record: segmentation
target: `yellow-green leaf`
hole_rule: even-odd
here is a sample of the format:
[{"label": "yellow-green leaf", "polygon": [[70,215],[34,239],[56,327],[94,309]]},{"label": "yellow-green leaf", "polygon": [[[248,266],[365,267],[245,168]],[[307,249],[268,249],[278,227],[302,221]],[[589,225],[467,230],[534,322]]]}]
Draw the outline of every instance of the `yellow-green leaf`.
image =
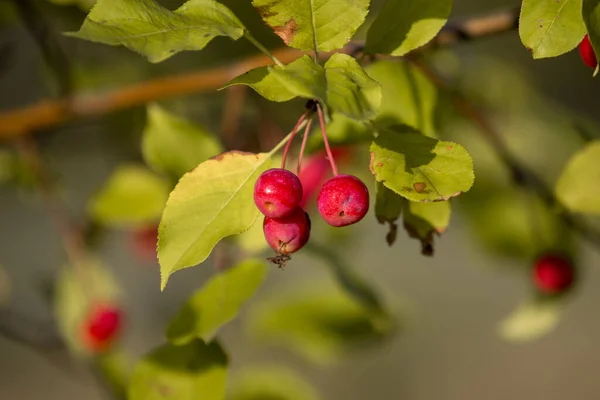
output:
[{"label": "yellow-green leaf", "polygon": [[440,30],[445,25],[452,8],[452,0],[387,0],[367,32],[365,51],[372,54],[382,53],[400,56],[425,44],[435,37]]},{"label": "yellow-green leaf", "polygon": [[168,196],[169,186],[167,181],[145,167],[134,165],[124,165],[117,168],[108,179],[104,186],[87,204],[88,211],[94,220],[105,225],[123,227],[140,226],[156,222],[160,217]]},{"label": "yellow-green leaf", "polygon": [[519,33],[522,43],[530,50],[535,59],[558,56],[574,49],[581,41],[586,32],[586,28],[582,16],[582,0],[523,0],[519,22]]},{"label": "yellow-green leaf", "polygon": [[364,21],[368,12],[370,0],[253,0],[252,3],[263,19],[287,45],[305,51],[313,50],[322,51],[330,51],[345,46]]},{"label": "yellow-green leaf", "polygon": [[216,139],[201,127],[167,111],[156,104],[150,104],[147,110],[148,115],[142,141],[142,152],[147,163],[156,170],[167,173],[174,177],[178,178],[202,162],[222,152],[222,146]]},{"label": "yellow-green leaf", "polygon": [[262,96],[271,101],[284,102],[296,97],[301,97],[309,99],[316,99],[325,102],[327,97],[327,81],[324,68],[313,61],[309,56],[305,55],[285,66],[270,66],[260,67],[249,71],[235,78],[224,86],[224,88],[234,85],[245,85],[249,86]]},{"label": "yellow-green leaf", "polygon": [[566,165],[556,185],[555,190],[556,195],[561,204],[573,212],[581,213],[600,214],[600,139],[587,144],[584,148],[575,154]]},{"label": "yellow-green leaf", "polygon": [[421,242],[423,255],[433,255],[434,251],[434,235],[439,235],[444,232],[449,223],[451,214],[450,201],[434,202],[427,203],[407,201],[404,210],[404,226],[410,237],[417,239]]},{"label": "yellow-green leaf", "polygon": [[415,132],[409,127],[396,126],[389,129],[383,129],[371,146],[371,163],[370,167],[377,180],[392,190],[411,201],[435,201],[446,200],[469,190],[474,182],[473,162],[470,156],[464,148],[456,143],[439,141]]},{"label": "yellow-green leaf", "polygon": [[176,10],[171,11],[163,7],[155,0],[99,0],[88,15],[79,31],[67,33],[69,36],[110,45],[122,45],[140,54],[153,63],[162,61],[181,51],[190,50],[201,50],[213,39],[218,36],[227,36],[235,40],[243,35],[244,27],[234,14],[222,4],[215,0],[189,0]]},{"label": "yellow-green leaf", "polygon": [[516,342],[523,342],[535,340],[550,332],[556,327],[560,320],[562,308],[560,302],[556,300],[538,300],[526,302],[522,304],[518,307],[500,324],[499,329],[500,336],[507,341]]},{"label": "yellow-green leaf", "polygon": [[175,271],[196,265],[204,261],[218,241],[228,236],[241,233],[250,228],[258,216],[258,211],[253,200],[253,190],[255,182],[259,175],[270,167],[273,152],[256,154],[233,152],[225,153],[213,159],[207,160],[190,172],[184,175],[170,195],[159,226],[159,239],[158,254],[161,271],[161,288],[165,287],[170,275]]},{"label": "yellow-green leaf", "polygon": [[167,329],[167,337],[171,343],[178,345],[189,343],[196,338],[200,338],[207,342],[213,339],[219,329],[234,318],[246,301],[252,297],[266,276],[267,269],[263,260],[249,259],[218,274],[210,280],[185,303],[177,315],[171,322]]},{"label": "yellow-green leaf", "polygon": [[326,62],[325,67],[327,82],[327,104],[332,110],[359,121],[366,120],[374,117],[381,101],[381,86],[366,73],[354,58],[348,55],[340,53],[336,53]]},{"label": "yellow-green leaf", "polygon": [[196,400],[200,399],[221,400],[225,398],[228,358],[220,344],[216,340],[207,345],[199,339],[183,346],[176,346],[169,344],[164,345],[153,351],[138,362],[133,371],[129,385],[127,399],[132,400]]},{"label": "yellow-green leaf", "polygon": [[283,366],[268,366],[246,367],[235,377],[228,399],[231,400],[318,400],[319,396],[315,389],[299,375]]}]

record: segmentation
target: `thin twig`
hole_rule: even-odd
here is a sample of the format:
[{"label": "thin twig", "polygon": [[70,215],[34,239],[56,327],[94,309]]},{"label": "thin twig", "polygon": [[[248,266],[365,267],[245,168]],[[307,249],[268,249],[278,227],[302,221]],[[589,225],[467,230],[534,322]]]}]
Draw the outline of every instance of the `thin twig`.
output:
[{"label": "thin twig", "polygon": [[[270,64],[272,59],[259,53],[231,65],[173,76],[164,77],[116,89],[103,93],[83,94],[57,99],[50,99],[22,108],[0,113],[0,139],[7,139],[29,134],[34,131],[62,124],[73,119],[95,115],[99,115],[145,103],[174,96],[211,91],[219,88],[238,75],[254,68]],[[510,8],[489,14],[451,22],[427,45],[416,50],[416,53],[426,51],[430,48],[468,41],[506,32],[515,29],[518,18],[518,8]],[[274,57],[284,63],[288,63],[303,55],[300,51],[288,47],[272,51]],[[339,52],[350,54],[359,54],[364,48],[364,42],[352,42]],[[321,52],[318,56],[325,61],[332,53]]]},{"label": "thin twig", "polygon": [[316,105],[318,115],[325,148],[332,170],[334,176],[338,176],[338,170],[332,153],[330,147],[329,142],[327,136],[325,123],[323,113],[322,106],[318,103]]},{"label": "thin twig", "polygon": [[297,172],[298,176],[300,175],[303,158],[308,139],[312,123],[312,118],[309,118],[308,122],[305,128],[304,134],[299,153],[297,167]]},{"label": "thin twig", "polygon": [[530,168],[519,161],[509,150],[499,133],[480,110],[461,93],[453,89],[448,82],[421,59],[417,57],[412,57],[408,60],[414,65],[437,86],[441,89],[448,91],[452,94],[455,107],[466,118],[479,127],[479,131],[490,144],[503,163],[510,170],[512,181],[516,185],[530,189],[552,209],[557,209],[564,224],[579,234],[590,243],[600,247],[600,232],[582,223],[565,209],[555,196],[552,188]]}]

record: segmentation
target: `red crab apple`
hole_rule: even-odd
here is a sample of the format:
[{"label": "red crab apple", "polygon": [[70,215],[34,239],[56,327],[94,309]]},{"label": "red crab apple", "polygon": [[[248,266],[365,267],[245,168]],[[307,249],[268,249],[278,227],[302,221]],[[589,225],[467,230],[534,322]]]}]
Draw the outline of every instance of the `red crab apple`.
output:
[{"label": "red crab apple", "polygon": [[86,317],[83,324],[83,338],[88,347],[95,352],[103,352],[110,348],[121,331],[122,323],[122,311],[115,306],[103,304],[99,304],[92,307],[89,313]]},{"label": "red crab apple", "polygon": [[285,169],[275,168],[266,171],[260,175],[255,184],[254,195],[254,201],[261,212],[268,218],[280,218],[292,213],[299,204],[302,198],[303,191],[299,178],[293,173]]},{"label": "red crab apple", "polygon": [[282,218],[273,218],[265,217],[263,225],[263,230],[267,243],[279,254],[291,254],[301,249],[308,241],[310,234],[310,220],[308,214],[300,207],[296,207],[292,213]]},{"label": "red crab apple", "polygon": [[327,223],[335,227],[341,227],[353,224],[361,220],[367,213],[369,206],[369,194],[366,185],[358,178],[354,176],[340,174],[328,180],[322,187],[317,199],[317,205],[319,213]]},{"label": "red crab apple", "polygon": [[571,286],[574,280],[575,271],[571,261],[567,258],[558,254],[547,254],[539,258],[535,261],[533,273],[533,280],[535,285],[540,292],[548,294],[557,294],[565,291]]},{"label": "red crab apple", "polygon": [[[317,195],[318,191],[327,178],[331,175],[331,167],[325,151],[319,151],[306,159],[299,174],[299,178],[302,184],[303,190],[303,196],[299,206],[304,207]],[[343,146],[332,148],[332,154],[338,165],[342,165],[348,161],[352,153],[350,148]]]},{"label": "red crab apple", "polygon": [[594,69],[596,68],[598,63],[597,58],[591,43],[588,35],[587,34],[579,45],[579,52],[582,59],[587,66]]}]

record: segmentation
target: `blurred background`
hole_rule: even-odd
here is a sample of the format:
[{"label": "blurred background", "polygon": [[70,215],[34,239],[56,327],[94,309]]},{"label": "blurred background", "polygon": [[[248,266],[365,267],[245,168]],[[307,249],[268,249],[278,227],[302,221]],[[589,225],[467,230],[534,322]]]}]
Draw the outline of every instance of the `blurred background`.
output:
[{"label": "blurred background", "polygon": [[[276,365],[295,370],[316,389],[322,399],[579,399],[597,399],[599,386],[595,370],[600,360],[600,319],[596,308],[600,301],[599,249],[587,245],[553,221],[552,211],[511,187],[505,170],[469,122],[440,111],[438,136],[463,144],[474,157],[476,178],[474,189],[452,201],[454,210],[448,230],[435,241],[435,257],[422,256],[420,244],[400,230],[397,242],[391,247],[385,243],[386,226],[379,225],[371,212],[362,223],[345,229],[341,235],[318,224],[313,229],[315,241],[368,281],[397,314],[399,329],[393,335],[372,345],[354,344],[343,357],[311,356],[255,333],[254,306],[276,303],[282,294],[297,290],[309,297],[335,284],[330,269],[318,252],[302,251],[283,272],[273,267],[257,295],[220,335],[231,359],[230,377],[252,365]],[[44,160],[44,167],[73,219],[85,227],[91,247],[119,284],[127,320],[121,348],[133,361],[164,341],[164,329],[182,303],[214,273],[215,256],[201,266],[174,274],[165,292],[160,293],[158,264],[154,261],[152,223],[147,230],[100,223],[89,228],[90,199],[95,198],[118,167],[124,164],[144,165],[140,145],[146,121],[146,106],[138,106],[104,115],[71,121],[33,134]],[[14,143],[5,140],[1,145],[0,163],[10,166],[0,192],[0,399],[98,399],[111,398],[92,368],[80,368],[86,363],[68,353],[57,338],[49,289],[60,267],[67,262],[62,246],[29,168],[21,163]],[[591,137],[600,137],[599,84],[575,51],[557,58],[534,61],[520,42],[517,30],[437,50],[430,60],[485,109],[513,151],[552,185],[569,157]],[[218,38],[201,52],[183,52],[160,64],[151,64],[126,49],[70,39],[58,33],[78,30],[91,0],[31,0],[33,19],[41,17],[66,51],[66,64],[58,67],[68,78],[56,76],[15,3],[20,1],[0,0],[0,112],[15,109],[69,93],[99,93],[153,78],[226,65],[256,52],[247,42]],[[269,104],[248,90],[237,126],[224,131],[223,118],[230,91],[182,96],[160,101],[160,105],[204,128],[230,149],[264,150],[293,125],[303,102]],[[502,323],[533,296],[530,277],[533,258],[549,243],[559,243],[575,252],[580,275],[576,289],[550,316],[524,316],[523,337],[502,334]],[[223,0],[270,49],[281,45],[280,39],[264,25],[248,1]],[[515,1],[455,0],[452,17],[458,18],[520,5]],[[356,156],[345,168],[369,180],[367,142],[353,146]],[[183,1],[160,1],[171,10]],[[60,84],[62,78],[71,82],[69,87]],[[376,10],[383,1],[372,0]]]}]

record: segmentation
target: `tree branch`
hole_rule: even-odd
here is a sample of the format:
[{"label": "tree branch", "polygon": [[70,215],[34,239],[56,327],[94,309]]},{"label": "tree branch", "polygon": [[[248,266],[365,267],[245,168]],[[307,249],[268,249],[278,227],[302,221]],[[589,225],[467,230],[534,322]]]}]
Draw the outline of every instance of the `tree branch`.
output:
[{"label": "tree branch", "polygon": [[[205,92],[217,89],[233,78],[251,69],[270,64],[271,60],[263,55],[255,55],[228,66],[160,78],[128,86],[104,93],[74,95],[57,99],[43,100],[36,104],[0,113],[0,139],[8,139],[26,135],[34,131],[59,125],[73,119],[95,115],[99,115],[160,99],[188,94]],[[421,52],[433,47],[444,46],[498,34],[515,29],[519,11],[517,7],[486,15],[468,18],[451,22],[427,45],[414,51]],[[273,56],[285,63],[289,63],[303,54],[299,50],[288,48],[282,48],[273,52]],[[350,42],[341,52],[352,54],[363,51],[364,45],[360,42]],[[333,53],[320,53],[321,59],[327,59]]]},{"label": "tree branch", "polygon": [[559,215],[565,225],[581,235],[587,242],[600,248],[600,231],[584,224],[567,211],[555,196],[552,188],[530,168],[520,162],[508,149],[501,136],[482,112],[461,93],[454,90],[446,80],[418,57],[410,57],[409,61],[414,65],[439,88],[452,93],[454,105],[458,111],[480,129],[479,130],[492,147],[501,160],[509,169],[514,184],[531,190],[552,209],[560,210]]}]

